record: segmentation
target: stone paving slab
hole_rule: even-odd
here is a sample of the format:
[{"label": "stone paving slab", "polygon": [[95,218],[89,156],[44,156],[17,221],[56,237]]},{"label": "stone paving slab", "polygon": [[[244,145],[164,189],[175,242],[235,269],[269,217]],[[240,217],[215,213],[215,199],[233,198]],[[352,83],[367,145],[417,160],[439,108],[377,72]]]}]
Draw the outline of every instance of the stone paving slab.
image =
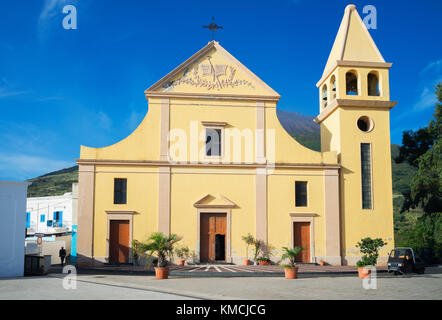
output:
[{"label": "stone paving slab", "polygon": [[[288,280],[283,277],[241,277],[237,278],[229,277],[225,278],[214,276],[212,278],[198,277],[193,278],[189,277],[170,276],[168,280],[158,280],[152,275],[146,275],[142,273],[128,274],[110,274],[106,275],[90,274],[79,274],[78,282],[102,285],[106,285],[115,289],[109,291],[117,293],[120,288],[135,288],[139,290],[185,296],[201,299],[261,299],[265,300],[270,299],[315,299],[386,300],[442,299],[442,267],[429,267],[423,275],[413,274],[401,276],[385,273],[377,274],[376,289],[364,289],[362,280],[355,274],[334,275],[330,273],[313,276],[304,273],[300,274],[298,279]],[[50,277],[63,277],[63,274],[51,274]],[[219,271],[211,274],[221,274]]]},{"label": "stone paving slab", "polygon": [[78,287],[74,290],[64,290],[63,281],[66,275],[61,273],[52,273],[45,277],[29,277],[0,280],[0,299],[179,299],[226,299],[230,300],[239,299],[317,299],[384,300],[397,299],[401,300],[430,299],[442,300],[442,266],[427,268],[424,275],[411,274],[402,276],[384,273],[377,274],[376,289],[368,290],[364,289],[363,282],[356,274],[322,273],[300,273],[298,279],[288,280],[282,276],[276,277],[219,277],[225,272],[201,272],[201,274],[213,274],[213,278],[199,277],[194,278],[171,275],[168,280],[156,280],[153,272],[149,275],[142,272],[134,273],[106,273],[98,271],[82,274],[78,273]]},{"label": "stone paving slab", "polygon": [[[0,278],[0,300],[35,300],[83,300],[87,299],[98,300],[105,300],[109,299],[114,300],[184,300],[195,299],[194,297],[180,293],[171,293],[172,290],[149,290],[145,288],[132,285],[126,285],[120,282],[115,284],[113,281],[102,281],[101,283],[92,281],[82,281],[81,278],[77,281],[76,288],[67,290],[63,286],[63,274],[59,274],[53,275],[51,274],[47,276],[42,276],[15,278]],[[106,279],[94,279],[97,280],[108,280]]]},{"label": "stone paving slab", "polygon": [[[190,265],[180,266],[174,265],[170,266],[169,274],[172,276],[197,277],[280,277],[284,275],[284,271],[282,267],[277,265],[263,266],[248,265],[250,266],[227,264],[200,264],[198,265]],[[137,274],[154,275],[154,269],[147,269],[143,266],[121,265],[102,265],[104,266],[82,267],[78,267],[78,273],[89,274],[93,273],[116,274]],[[298,272],[301,275],[312,275],[319,276],[334,275],[357,274],[357,268],[353,266],[321,266],[313,264],[298,264],[299,269]],[[52,267],[50,272],[61,272],[61,267]],[[386,267],[377,267],[377,272],[386,272]]]}]

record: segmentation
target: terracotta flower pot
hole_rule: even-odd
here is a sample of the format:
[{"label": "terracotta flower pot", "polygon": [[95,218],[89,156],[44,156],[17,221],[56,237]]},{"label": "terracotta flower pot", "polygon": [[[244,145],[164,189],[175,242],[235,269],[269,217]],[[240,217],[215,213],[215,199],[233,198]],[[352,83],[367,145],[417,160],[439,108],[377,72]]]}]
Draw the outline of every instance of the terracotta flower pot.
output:
[{"label": "terracotta flower pot", "polygon": [[168,267],[155,267],[156,279],[168,279],[168,275],[169,269]]},{"label": "terracotta flower pot", "polygon": [[248,259],[244,259],[243,261],[243,265],[249,265],[251,261]]},{"label": "terracotta flower pot", "polygon": [[371,270],[365,267],[358,267],[358,274],[359,278],[363,279],[367,277],[371,274]]},{"label": "terracotta flower pot", "polygon": [[285,274],[285,278],[288,279],[296,279],[298,275],[298,267],[295,267],[291,268],[284,268]]},{"label": "terracotta flower pot", "polygon": [[178,262],[178,266],[184,266],[185,264],[185,260],[184,259],[180,259]]},{"label": "terracotta flower pot", "polygon": [[259,262],[259,265],[270,265],[270,261],[266,261],[261,260],[257,261]]}]

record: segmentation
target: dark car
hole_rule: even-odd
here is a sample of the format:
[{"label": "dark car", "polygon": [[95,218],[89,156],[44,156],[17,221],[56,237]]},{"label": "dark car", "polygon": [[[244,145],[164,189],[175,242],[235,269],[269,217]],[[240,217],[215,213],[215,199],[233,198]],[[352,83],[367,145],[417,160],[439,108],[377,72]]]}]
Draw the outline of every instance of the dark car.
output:
[{"label": "dark car", "polygon": [[393,272],[396,274],[402,274],[414,272],[416,273],[423,274],[425,271],[425,265],[421,258],[418,256],[412,248],[396,248],[391,251],[389,256],[388,263],[388,273]]}]

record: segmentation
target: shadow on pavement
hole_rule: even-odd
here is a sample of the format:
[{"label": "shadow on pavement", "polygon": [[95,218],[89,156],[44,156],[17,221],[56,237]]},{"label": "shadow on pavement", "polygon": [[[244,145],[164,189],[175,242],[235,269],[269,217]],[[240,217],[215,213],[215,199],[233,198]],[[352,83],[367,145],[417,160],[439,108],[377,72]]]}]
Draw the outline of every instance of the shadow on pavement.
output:
[{"label": "shadow on pavement", "polygon": [[[170,278],[187,278],[230,277],[284,277],[283,273],[266,274],[260,273],[255,274],[245,273],[229,273],[225,272],[219,273],[212,272],[208,273],[192,273],[194,274],[170,271]],[[95,268],[77,268],[77,273],[80,275],[95,275],[95,278],[103,278],[107,275],[132,276],[154,276],[155,272],[151,270],[135,271],[108,269],[108,270],[101,268],[93,269]],[[378,278],[404,278],[421,277],[432,278],[432,275],[442,274],[442,266],[432,266],[426,268],[425,273],[421,275],[414,273],[402,275],[394,275],[393,273],[389,273],[385,270],[380,270],[376,273]],[[349,277],[357,277],[357,272],[298,272],[298,279],[319,278],[324,277],[328,278]],[[53,265],[48,272],[51,274],[62,274],[62,269],[61,265]]]}]

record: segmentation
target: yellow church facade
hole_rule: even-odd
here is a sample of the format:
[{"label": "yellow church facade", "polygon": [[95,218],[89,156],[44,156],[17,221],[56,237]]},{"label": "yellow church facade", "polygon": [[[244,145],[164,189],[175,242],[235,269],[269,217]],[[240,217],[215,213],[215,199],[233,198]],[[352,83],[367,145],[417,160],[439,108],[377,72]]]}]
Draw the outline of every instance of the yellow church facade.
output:
[{"label": "yellow church facade", "polygon": [[146,91],[149,109],[143,121],[131,135],[116,144],[101,148],[81,147],[79,167],[78,260],[106,263],[132,262],[131,253],[132,240],[145,241],[152,232],[174,233],[182,237],[181,244],[189,246],[200,262],[239,263],[248,256],[242,237],[250,233],[265,243],[273,261],[279,260],[282,247],[302,246],[305,250],[296,258],[301,262],[317,262],[323,260],[332,265],[353,264],[361,257],[355,244],[363,237],[380,237],[389,244],[380,252],[380,263],[385,263],[388,253],[394,246],[390,144],[389,111],[396,103],[389,100],[388,71],[391,65],[384,60],[354,7],[350,4],[346,10],[323,74],[317,85],[319,90],[319,113],[315,120],[321,126],[321,152],[313,151],[301,145],[284,130],[275,113],[280,96],[230,54],[216,41],[212,41]]}]

